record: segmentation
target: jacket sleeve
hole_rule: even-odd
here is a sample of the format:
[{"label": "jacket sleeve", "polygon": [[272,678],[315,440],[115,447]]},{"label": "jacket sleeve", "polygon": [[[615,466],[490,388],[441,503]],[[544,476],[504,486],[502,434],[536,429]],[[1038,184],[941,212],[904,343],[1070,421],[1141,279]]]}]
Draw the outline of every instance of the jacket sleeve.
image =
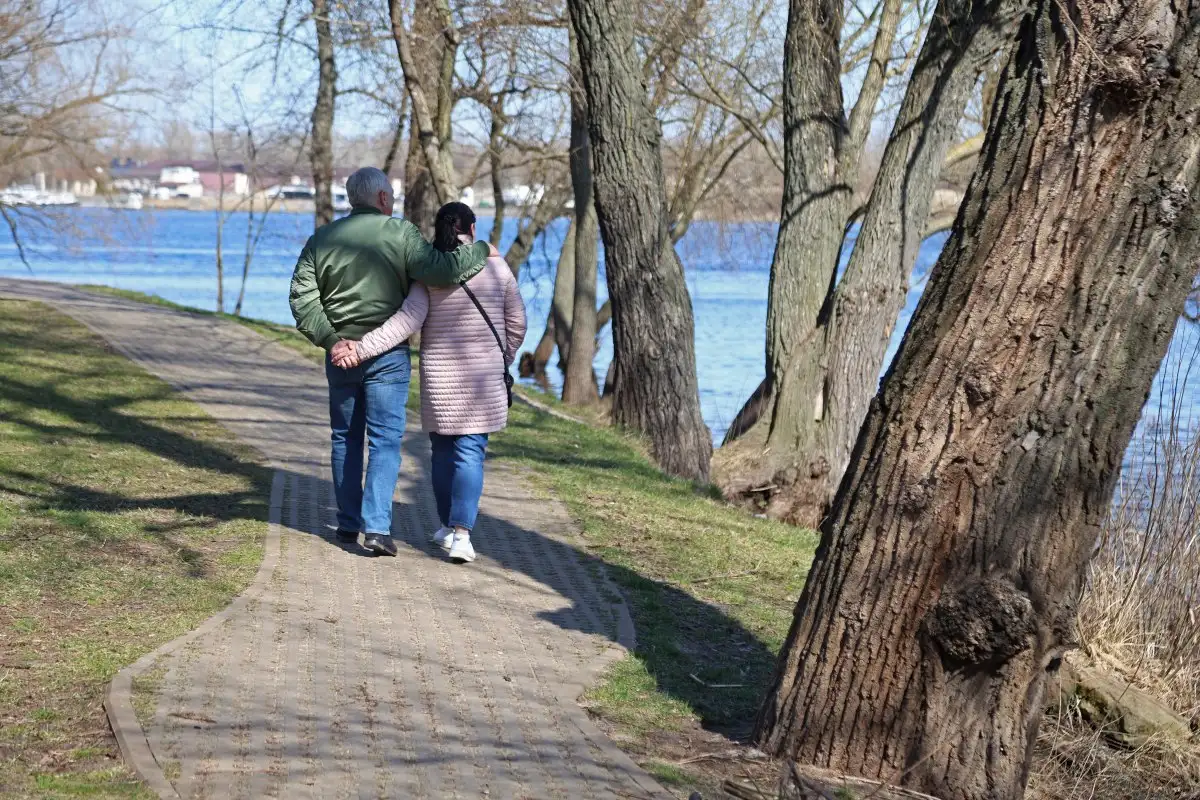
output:
[{"label": "jacket sleeve", "polygon": [[479,273],[486,263],[490,250],[487,242],[476,242],[470,245],[464,244],[452,252],[443,252],[429,244],[414,225],[406,220],[397,219],[392,222],[403,226],[404,255],[409,279],[415,282],[421,282],[433,287],[449,287],[457,285]]},{"label": "jacket sleeve", "polygon": [[357,355],[363,359],[370,358],[390,350],[407,340],[423,326],[429,308],[429,296],[425,286],[414,283],[401,308],[380,326],[364,335],[357,346]]},{"label": "jacket sleeve", "polygon": [[314,344],[328,350],[341,339],[325,313],[316,279],[314,246],[313,238],[309,238],[297,262],[290,286],[289,303],[298,330]]},{"label": "jacket sleeve", "polygon": [[527,321],[525,309],[515,277],[511,277],[507,280],[505,288],[504,309],[506,347],[505,357],[509,365],[514,361],[518,350],[523,342],[527,331]]}]

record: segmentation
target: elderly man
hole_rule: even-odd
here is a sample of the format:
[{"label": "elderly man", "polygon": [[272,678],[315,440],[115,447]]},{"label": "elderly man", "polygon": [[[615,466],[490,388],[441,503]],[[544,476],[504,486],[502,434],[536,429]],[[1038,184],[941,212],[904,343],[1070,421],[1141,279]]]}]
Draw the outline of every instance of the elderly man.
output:
[{"label": "elderly man", "polygon": [[[347,181],[347,195],[353,209],[349,216],[320,227],[308,240],[298,260],[291,283],[290,305],[299,330],[311,341],[329,352],[340,339],[356,340],[387,320],[402,304],[414,280],[433,286],[452,286],[480,272],[493,248],[481,241],[446,254],[430,246],[411,222],[393,217],[394,197],[390,181],[383,171],[368,166],[355,172]],[[337,539],[346,544],[356,543],[362,532],[365,546],[376,553],[394,556],[397,550],[391,535],[392,500],[400,465],[400,446],[405,423],[410,374],[409,352],[405,345],[344,371],[326,359],[332,438],[332,470],[337,506]],[[365,488],[363,478],[364,438],[368,449]]]}]

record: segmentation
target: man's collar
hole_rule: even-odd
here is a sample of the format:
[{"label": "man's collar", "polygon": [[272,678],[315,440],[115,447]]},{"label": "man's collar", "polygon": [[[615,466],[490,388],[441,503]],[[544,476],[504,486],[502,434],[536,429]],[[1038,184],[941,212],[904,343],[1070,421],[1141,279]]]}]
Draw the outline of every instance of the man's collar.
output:
[{"label": "man's collar", "polygon": [[364,214],[382,214],[382,211],[372,206],[354,206],[350,213],[351,215]]}]

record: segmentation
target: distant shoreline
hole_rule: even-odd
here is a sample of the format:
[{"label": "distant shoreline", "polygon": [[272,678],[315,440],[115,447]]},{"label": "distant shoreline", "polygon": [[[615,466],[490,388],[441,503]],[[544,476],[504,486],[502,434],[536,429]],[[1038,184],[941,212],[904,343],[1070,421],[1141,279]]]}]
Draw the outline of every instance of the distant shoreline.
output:
[{"label": "distant shoreline", "polygon": [[[214,213],[217,209],[217,199],[212,197],[194,198],[174,198],[167,200],[144,198],[142,209],[124,209],[100,196],[83,199],[77,206],[51,206],[46,208],[107,208],[135,213],[139,211],[189,211]],[[300,200],[280,200],[268,212],[274,214],[313,214],[315,209],[312,201]],[[698,213],[694,221],[731,224],[769,224],[778,222],[778,217],[712,217]],[[493,206],[473,208],[478,217],[493,219],[496,213]],[[249,210],[245,203],[235,204],[227,201],[226,213],[245,213]],[[255,214],[263,213],[262,207],[256,202]],[[514,214],[508,212],[506,219],[519,219]]]}]

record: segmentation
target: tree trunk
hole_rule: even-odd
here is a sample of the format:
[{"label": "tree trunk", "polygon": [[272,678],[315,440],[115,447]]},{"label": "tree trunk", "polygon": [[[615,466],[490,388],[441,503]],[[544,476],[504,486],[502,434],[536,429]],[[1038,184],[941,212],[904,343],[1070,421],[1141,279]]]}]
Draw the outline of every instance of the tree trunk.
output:
[{"label": "tree trunk", "polygon": [[[822,305],[808,326],[798,324],[796,309],[783,305],[775,320],[792,320],[790,351],[780,341],[785,325],[775,326],[772,353],[786,353],[769,361],[766,392],[757,392],[748,405],[767,411],[760,431],[746,445],[757,450],[757,466],[725,484],[733,491],[766,484],[774,486],[768,513],[807,526],[817,526],[827,510],[876,387],[890,336],[903,305],[942,165],[978,74],[998,44],[998,0],[942,0],[935,14],[894,125],[848,267],[840,282],[822,298]],[[845,219],[821,218],[823,242],[837,241],[836,253],[825,252],[824,288],[840,254]],[[735,437],[745,429],[745,411],[731,430]],[[804,249],[787,257],[807,260]],[[804,308],[811,311],[813,297],[805,297]],[[843,161],[841,175],[852,166]]]},{"label": "tree trunk", "polygon": [[776,755],[913,788],[947,800],[1017,800],[1023,793],[1043,704],[1043,685],[1074,641],[1075,608],[1102,518],[1108,508],[1123,456],[1193,279],[1200,250],[1200,215],[1192,202],[1200,183],[1200,24],[1164,1],[1039,0],[1021,25],[1018,44],[1001,81],[979,167],[899,354],[868,417],[828,520],[756,731],[761,745]]},{"label": "tree trunk", "polygon": [[253,245],[254,241],[253,232],[255,221],[255,184],[253,180],[254,171],[252,171],[251,189],[248,200],[247,225],[246,238],[243,255],[243,266],[239,290],[232,315],[239,317],[242,315],[249,273],[253,256]]},{"label": "tree trunk", "polygon": [[439,205],[436,191],[417,138],[412,137],[405,163],[405,188],[403,213],[405,218],[414,224],[426,239],[432,241],[434,234],[434,222]]},{"label": "tree trunk", "polygon": [[569,159],[575,205],[575,275],[569,349],[566,356],[562,400],[569,405],[587,405],[600,400],[594,366],[597,326],[596,296],[598,265],[598,225],[594,203],[590,140],[587,128],[586,100],[581,95],[583,90],[578,78],[578,52],[572,41],[573,77],[571,95],[571,135]]},{"label": "tree trunk", "polygon": [[223,238],[224,219],[223,204],[219,204],[217,213],[218,219],[216,230],[216,257],[215,261],[216,275],[216,310],[219,314],[224,312],[224,289]]},{"label": "tree trunk", "polygon": [[432,240],[434,219],[440,205],[458,199],[458,189],[451,156],[452,65],[457,53],[458,35],[444,0],[415,0],[411,35],[404,25],[402,0],[389,0],[389,14],[393,38],[412,109],[410,121],[410,145],[405,167],[405,191],[404,216]]},{"label": "tree trunk", "polygon": [[613,421],[648,437],[652,457],[671,475],[707,481],[712,448],[711,436],[701,417],[695,363],[693,314],[682,267],[669,236],[658,123],[648,106],[646,90],[634,43],[633,17],[629,4],[618,0],[569,0],[568,5],[578,44],[588,109],[597,211],[605,247],[608,288],[613,304],[614,352],[620,363],[613,394]]},{"label": "tree trunk", "polygon": [[391,177],[401,150],[404,137],[405,128],[408,117],[408,96],[406,92],[402,97],[392,141],[390,145],[381,168],[384,173]]},{"label": "tree trunk", "polygon": [[329,0],[313,0],[313,17],[316,34],[318,69],[318,84],[316,98],[311,118],[312,130],[310,156],[314,190],[315,227],[319,227],[332,221],[334,217],[332,186],[334,172],[332,134],[335,112],[336,83],[337,77],[330,17],[332,12]]},{"label": "tree trunk", "polygon": [[225,190],[222,153],[217,137],[214,107],[213,115],[210,119],[210,143],[218,174],[218,190],[216,212],[215,251],[216,285],[216,310],[219,314],[224,312],[224,283],[223,238],[224,228],[227,218],[225,207]]},{"label": "tree trunk", "polygon": [[577,227],[576,221],[572,219],[563,242],[556,268],[555,281],[549,323],[553,322],[555,345],[559,354],[559,367],[565,371],[569,355],[574,308],[575,280],[576,235]]},{"label": "tree trunk", "polygon": [[555,349],[555,321],[552,315],[548,319],[542,336],[532,353],[527,352],[521,356],[519,363],[519,375],[524,378],[533,378],[538,384],[544,388],[548,386],[545,369]]},{"label": "tree trunk", "polygon": [[498,247],[502,237],[506,211],[506,204],[503,194],[503,161],[500,143],[502,139],[505,123],[499,112],[493,108],[490,130],[489,143],[489,158],[493,199],[494,213],[492,230],[489,236],[489,242],[494,246]]},{"label": "tree trunk", "polygon": [[[784,129],[784,189],[779,229],[771,271],[768,297],[765,381],[759,394],[776,400],[785,409],[804,409],[811,419],[816,398],[800,396],[801,377],[817,374],[821,363],[813,334],[834,280],[852,193],[851,187],[839,172],[847,126],[843,110],[839,37],[843,19],[842,0],[791,0],[785,39],[783,105]],[[761,485],[774,471],[771,457],[763,455],[771,425],[771,401],[758,404],[769,413],[730,430],[745,430],[735,449],[729,436],[720,455],[749,486]],[[762,472],[748,469],[741,451],[766,463]],[[806,442],[795,443],[803,453]]]}]

